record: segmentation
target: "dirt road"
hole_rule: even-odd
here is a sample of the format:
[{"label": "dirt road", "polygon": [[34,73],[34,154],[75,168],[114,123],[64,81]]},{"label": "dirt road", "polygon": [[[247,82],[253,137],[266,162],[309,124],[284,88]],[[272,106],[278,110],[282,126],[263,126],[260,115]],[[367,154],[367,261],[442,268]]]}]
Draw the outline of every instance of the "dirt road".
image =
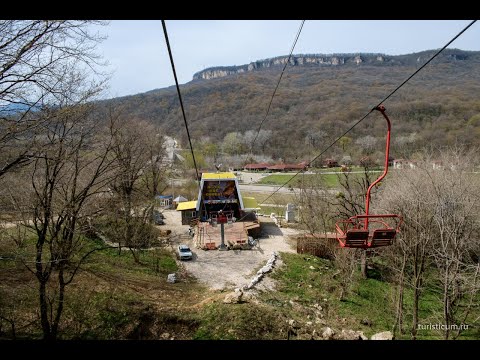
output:
[{"label": "dirt road", "polygon": [[290,229],[280,229],[272,223],[267,223],[262,225],[263,235],[259,240],[259,244],[252,250],[206,251],[192,248],[195,254],[193,261],[182,261],[184,267],[201,282],[216,290],[227,288],[231,289],[248,284],[259,268],[265,265],[266,261],[270,258],[274,251],[295,252],[285,240],[288,235],[296,234],[296,230]]}]

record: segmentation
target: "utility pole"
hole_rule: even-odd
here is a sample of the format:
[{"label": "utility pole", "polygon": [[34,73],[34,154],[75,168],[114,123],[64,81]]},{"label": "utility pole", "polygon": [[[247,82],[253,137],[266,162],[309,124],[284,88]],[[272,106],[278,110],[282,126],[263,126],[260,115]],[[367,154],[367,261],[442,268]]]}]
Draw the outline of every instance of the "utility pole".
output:
[{"label": "utility pole", "polygon": [[225,239],[224,226],[227,221],[227,218],[223,213],[221,209],[218,214],[217,220],[221,227],[221,243],[219,247],[219,250],[222,251],[228,250],[227,246],[225,244]]}]

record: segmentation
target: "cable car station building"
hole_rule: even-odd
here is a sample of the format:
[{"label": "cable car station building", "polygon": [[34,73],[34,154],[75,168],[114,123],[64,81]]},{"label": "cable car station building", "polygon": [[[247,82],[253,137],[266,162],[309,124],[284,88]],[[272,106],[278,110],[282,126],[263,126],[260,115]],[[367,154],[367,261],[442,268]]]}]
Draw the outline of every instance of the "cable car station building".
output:
[{"label": "cable car station building", "polygon": [[[248,235],[255,236],[260,229],[260,225],[256,216],[255,211],[260,209],[254,197],[242,197],[236,176],[230,172],[220,172],[216,173],[203,173],[202,177],[197,201],[182,202],[178,205],[177,210],[182,212],[182,224],[190,224],[197,223],[198,229],[196,232],[196,246],[202,248],[217,248],[216,240],[220,241],[220,234],[215,234],[219,231],[216,225],[224,219],[228,223],[225,235],[227,240],[233,241],[232,246],[236,244],[246,244]],[[208,238],[208,245],[204,240]]]}]

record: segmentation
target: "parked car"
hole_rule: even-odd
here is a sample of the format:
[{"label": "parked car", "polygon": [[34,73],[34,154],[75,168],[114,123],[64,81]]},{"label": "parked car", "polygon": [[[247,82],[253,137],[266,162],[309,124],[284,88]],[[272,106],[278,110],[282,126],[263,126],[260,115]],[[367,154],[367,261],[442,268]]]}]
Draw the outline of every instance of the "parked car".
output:
[{"label": "parked car", "polygon": [[179,245],[177,249],[177,255],[178,259],[183,260],[190,260],[193,258],[193,254],[189,247],[186,245]]},{"label": "parked car", "polygon": [[164,215],[160,212],[156,210],[154,210],[152,214],[152,216],[153,220],[156,225],[164,225]]}]

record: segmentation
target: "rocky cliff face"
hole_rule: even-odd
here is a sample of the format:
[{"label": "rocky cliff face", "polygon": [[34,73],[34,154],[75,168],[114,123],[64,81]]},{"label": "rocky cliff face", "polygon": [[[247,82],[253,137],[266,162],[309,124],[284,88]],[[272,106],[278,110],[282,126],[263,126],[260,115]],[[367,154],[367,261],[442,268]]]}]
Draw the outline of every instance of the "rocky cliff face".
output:
[{"label": "rocky cliff face", "polygon": [[[350,65],[355,66],[363,65],[367,64],[372,65],[410,65],[424,61],[434,52],[432,50],[419,53],[404,55],[393,56],[381,54],[341,54],[325,55],[321,54],[303,55],[292,55],[291,59],[287,56],[282,56],[263,60],[259,60],[251,63],[238,66],[212,67],[196,73],[193,76],[193,80],[203,79],[206,80],[265,69],[282,66],[288,61],[290,66],[346,66]],[[439,57],[446,61],[466,60],[469,56],[469,52],[453,49],[447,50]]]},{"label": "rocky cliff face", "polygon": [[283,66],[288,60],[291,66],[307,66],[311,65],[316,66],[338,66],[348,64],[353,64],[358,65],[362,63],[370,63],[374,62],[381,63],[387,61],[385,55],[368,55],[358,54],[354,55],[345,54],[341,55],[292,55],[289,61],[288,56],[284,56],[252,62],[253,63],[238,66],[218,67],[209,68],[194,74],[193,79],[210,79],[228,76],[229,75],[238,74],[279,66]]}]

